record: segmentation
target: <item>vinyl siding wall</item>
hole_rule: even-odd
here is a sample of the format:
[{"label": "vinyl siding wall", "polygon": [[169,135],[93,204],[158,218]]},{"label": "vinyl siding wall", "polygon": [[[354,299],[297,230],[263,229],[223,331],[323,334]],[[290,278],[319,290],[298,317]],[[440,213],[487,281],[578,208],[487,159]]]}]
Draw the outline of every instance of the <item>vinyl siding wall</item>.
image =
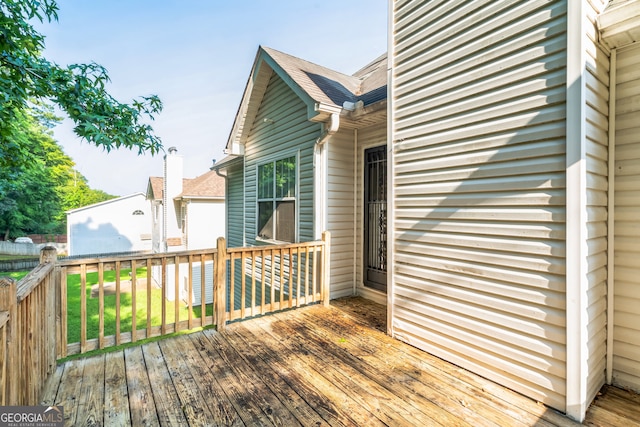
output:
[{"label": "vinyl siding wall", "polygon": [[588,258],[587,262],[588,340],[589,351],[587,373],[587,400],[591,401],[605,382],[606,363],[607,303],[607,234],[608,174],[609,56],[599,44],[595,20],[597,16],[604,8],[605,1],[595,0],[587,3],[585,50],[586,68],[585,78],[586,110],[587,200]]},{"label": "vinyl siding wall", "polygon": [[354,197],[354,181],[355,177],[354,164],[354,130],[343,130],[332,136],[327,145],[327,157],[328,161],[327,176],[327,203],[326,228],[331,231],[331,298],[337,298],[354,294],[355,271],[354,264],[354,247],[356,243],[354,233]]},{"label": "vinyl siding wall", "polygon": [[[297,231],[297,242],[314,241],[314,178],[313,152],[315,142],[320,135],[321,125],[308,121],[306,105],[289,87],[280,77],[272,73],[257,114],[249,132],[245,146],[243,172],[243,204],[242,208],[243,234],[242,246],[258,246],[270,243],[257,240],[257,172],[259,164],[292,156],[297,156],[297,197],[296,201]],[[234,261],[234,309],[240,309],[242,300],[241,282],[243,272],[247,272],[251,269],[249,262],[243,267],[239,259]],[[275,269],[279,272],[282,264],[280,257],[267,256],[264,260],[259,257],[256,261],[256,276],[260,277],[263,265],[270,271],[272,261],[276,263]],[[281,291],[288,295],[288,285],[281,288],[278,279],[275,284],[266,278],[265,283],[265,300],[268,304],[271,300],[272,284],[277,300]],[[256,295],[246,294],[245,306],[250,306],[252,297],[259,304],[262,298],[261,285],[258,279],[256,286]],[[236,181],[240,179],[240,173],[234,173],[230,184],[234,193],[241,194]],[[240,235],[233,235],[233,245],[240,239]],[[284,262],[284,268],[288,268],[290,262],[287,256]],[[309,268],[315,268],[312,261]],[[228,305],[232,304],[229,298]]]},{"label": "vinyl siding wall", "polygon": [[617,80],[615,167],[615,297],[613,357],[613,380],[614,384],[640,391],[640,267],[639,263],[640,255],[640,89],[640,45],[620,50],[617,55]]},{"label": "vinyl siding wall", "polygon": [[363,208],[364,196],[364,151],[369,148],[387,144],[387,138],[386,123],[359,130],[357,134],[357,138],[356,157],[357,161],[356,168],[357,174],[356,181],[357,185],[356,194],[356,241],[358,242],[356,254],[356,273],[357,293],[365,298],[370,299],[383,304],[387,304],[387,297],[384,293],[365,287],[363,281],[364,255],[363,251],[364,243],[364,212]]},{"label": "vinyl siding wall", "polygon": [[244,174],[243,163],[231,167],[227,170],[226,191],[227,231],[227,247],[244,247],[244,241]]},{"label": "vinyl siding wall", "polygon": [[394,235],[392,333],[400,339],[557,408],[565,408],[566,345],[565,294],[565,194],[566,3],[530,0],[506,2],[480,1],[395,1],[393,15],[393,125]]},{"label": "vinyl siding wall", "polygon": [[274,73],[271,77],[262,102],[245,144],[244,170],[245,222],[245,243],[249,246],[256,245],[257,225],[257,195],[256,178],[258,165],[265,161],[278,159],[293,155],[298,155],[298,197],[296,207],[298,223],[298,241],[310,241],[314,239],[313,230],[314,215],[313,202],[314,195],[313,182],[313,152],[315,140],[319,137],[321,125],[307,120],[307,107],[299,97]]}]

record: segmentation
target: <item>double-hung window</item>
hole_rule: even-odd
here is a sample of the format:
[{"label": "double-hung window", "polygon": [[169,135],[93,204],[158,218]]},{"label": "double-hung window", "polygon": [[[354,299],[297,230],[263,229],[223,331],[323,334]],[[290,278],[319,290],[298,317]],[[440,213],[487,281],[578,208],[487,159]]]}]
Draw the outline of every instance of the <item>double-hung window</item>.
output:
[{"label": "double-hung window", "polygon": [[296,155],[258,165],[258,174],[257,190],[258,202],[258,238],[286,242],[294,242],[296,237]]}]

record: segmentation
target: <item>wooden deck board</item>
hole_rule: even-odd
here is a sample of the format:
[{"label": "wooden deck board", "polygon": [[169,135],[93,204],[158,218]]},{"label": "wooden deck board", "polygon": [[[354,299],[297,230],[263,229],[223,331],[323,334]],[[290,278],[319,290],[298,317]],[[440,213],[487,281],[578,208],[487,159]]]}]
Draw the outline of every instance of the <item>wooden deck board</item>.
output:
[{"label": "wooden deck board", "polygon": [[142,347],[150,384],[154,394],[154,399],[157,415],[161,426],[179,426],[187,424],[181,403],[173,383],[172,378],[165,363],[165,358],[157,343],[151,343]]},{"label": "wooden deck board", "polygon": [[[67,425],[193,425],[247,426],[262,425],[345,426],[405,425],[512,426],[575,426],[579,425],[558,412],[474,374],[385,335],[385,308],[357,297],[333,301],[331,307],[313,306],[229,324],[224,333],[208,330],[190,335],[171,338],[95,357],[73,360],[59,366],[46,385],[41,403],[63,405]],[[589,426],[640,425],[640,396],[611,387],[605,387],[590,409],[585,424]]]},{"label": "wooden deck board", "polygon": [[124,352],[126,368],[126,376],[127,386],[129,393],[129,405],[132,425],[137,426],[160,426],[159,422],[152,389],[149,380],[143,354],[142,347],[138,346],[125,349]]},{"label": "wooden deck board", "polygon": [[210,368],[215,362],[205,353],[208,346],[208,341],[203,334],[194,334],[189,336],[195,348],[198,349],[200,358],[194,358],[194,363],[190,365],[194,378],[197,378],[196,383],[203,395],[207,396],[208,407],[213,415],[213,419],[217,421],[220,425],[234,427],[244,426],[244,424],[233,406],[227,397]]},{"label": "wooden deck board", "polygon": [[129,401],[129,394],[126,379],[124,352],[121,351],[105,354],[105,383],[104,426],[117,425],[127,426],[131,424]]},{"label": "wooden deck board", "polygon": [[[389,344],[373,345],[380,342],[363,339],[359,336],[362,332],[359,328],[344,328],[342,323],[337,328],[335,322],[331,322],[311,311],[304,311],[300,317],[304,320],[301,326],[307,328],[310,333],[318,335],[318,340],[326,345],[334,343],[343,350],[354,366],[369,366],[378,382],[387,384],[397,395],[410,402],[419,410],[427,410],[435,406],[447,412],[448,417],[454,417],[474,426],[509,424],[513,426],[528,425],[504,414],[500,409],[450,385],[455,379],[445,375],[428,377],[422,374],[418,360],[408,360],[409,357],[399,359],[392,356],[397,350]],[[309,328],[308,324],[313,324],[315,328]],[[474,402],[473,409],[469,406]]]},{"label": "wooden deck board", "polygon": [[168,374],[172,380],[182,409],[189,425],[206,425],[209,420],[213,419],[213,415],[206,404],[207,396],[202,395],[190,370],[189,365],[199,362],[194,356],[195,350],[190,340],[186,337],[176,337],[178,338],[159,341],[159,345],[167,362]]},{"label": "wooden deck board", "polygon": [[101,355],[85,359],[85,363],[84,368],[76,418],[75,425],[92,426],[97,426],[104,425],[103,417],[104,413],[103,405],[104,401],[105,356]]},{"label": "wooden deck board", "polygon": [[460,418],[452,417],[431,401],[425,400],[416,406],[414,400],[408,391],[399,393],[400,389],[391,387],[391,383],[382,378],[385,374],[376,372],[366,363],[361,363],[336,351],[340,346],[332,346],[331,350],[324,350],[335,343],[323,341],[319,335],[311,332],[302,324],[293,320],[298,313],[285,313],[286,321],[279,315],[270,316],[260,319],[264,330],[286,345],[308,357],[307,362],[330,381],[342,388],[344,392],[353,396],[356,401],[389,425],[437,425],[467,427],[471,425]]}]

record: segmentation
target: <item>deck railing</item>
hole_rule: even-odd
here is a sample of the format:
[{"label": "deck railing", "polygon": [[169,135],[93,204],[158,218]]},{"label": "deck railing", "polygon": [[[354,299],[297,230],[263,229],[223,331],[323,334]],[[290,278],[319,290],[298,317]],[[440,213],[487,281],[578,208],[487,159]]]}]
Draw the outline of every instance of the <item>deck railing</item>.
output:
[{"label": "deck railing", "polygon": [[39,265],[19,282],[9,278],[0,278],[0,405],[15,405],[36,404],[45,381],[54,368],[57,358],[210,325],[222,330],[227,322],[322,301],[329,304],[328,279],[330,235],[326,232],[320,241],[281,245],[227,249],[225,239],[219,238],[214,249],[93,259],[56,260],[55,248],[44,248]]},{"label": "deck railing", "polygon": [[0,324],[2,328],[0,354],[2,358],[0,363],[2,375],[0,382],[1,405],[20,405],[35,404],[38,399],[41,389],[50,373],[54,370],[59,348],[56,344],[61,333],[58,320],[60,287],[55,272],[56,248],[44,248],[41,254],[40,264],[26,276],[18,282],[10,278],[0,278]]}]

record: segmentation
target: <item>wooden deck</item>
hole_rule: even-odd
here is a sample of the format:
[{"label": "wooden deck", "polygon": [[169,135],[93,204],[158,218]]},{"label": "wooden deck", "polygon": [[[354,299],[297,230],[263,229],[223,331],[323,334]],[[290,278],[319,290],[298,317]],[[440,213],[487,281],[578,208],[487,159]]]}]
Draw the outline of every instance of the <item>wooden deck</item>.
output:
[{"label": "wooden deck", "polygon": [[[419,426],[441,425],[446,426],[573,426],[578,425],[557,412],[496,384],[384,335],[385,316],[383,307],[359,298],[332,301],[332,307],[313,306],[228,325],[224,334],[212,330],[163,340],[104,355],[79,359],[60,365],[47,385],[43,403],[63,405],[68,425],[163,425],[252,426],[256,425]],[[587,425],[633,425],[640,422],[638,396],[606,388],[587,417]]]}]

